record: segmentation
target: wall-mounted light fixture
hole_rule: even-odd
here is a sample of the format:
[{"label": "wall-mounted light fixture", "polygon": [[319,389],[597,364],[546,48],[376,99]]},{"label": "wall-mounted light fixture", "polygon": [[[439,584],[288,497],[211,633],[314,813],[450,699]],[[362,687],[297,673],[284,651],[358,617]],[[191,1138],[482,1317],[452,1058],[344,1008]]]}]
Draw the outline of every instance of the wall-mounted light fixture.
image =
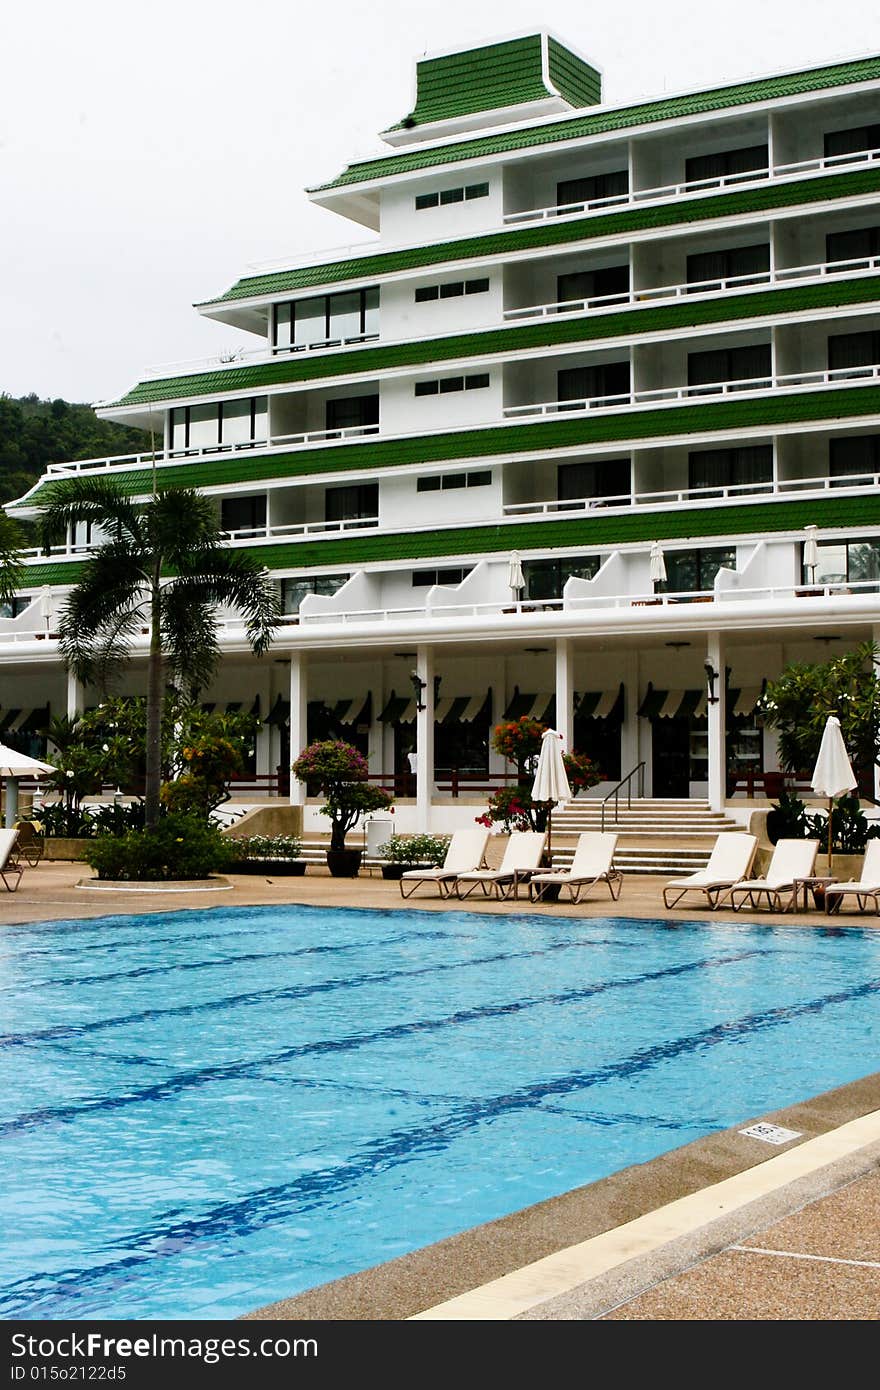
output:
[{"label": "wall-mounted light fixture", "polygon": [[707,659],[704,664],[707,684],[707,703],[714,704],[719,702],[719,698],[715,693],[715,685],[719,678],[719,674],[713,667],[711,660]]},{"label": "wall-mounted light fixture", "polygon": [[423,693],[427,686],[426,682],[422,680],[417,671],[413,670],[410,677],[414,693],[417,711],[423,711],[426,707],[422,700]]}]

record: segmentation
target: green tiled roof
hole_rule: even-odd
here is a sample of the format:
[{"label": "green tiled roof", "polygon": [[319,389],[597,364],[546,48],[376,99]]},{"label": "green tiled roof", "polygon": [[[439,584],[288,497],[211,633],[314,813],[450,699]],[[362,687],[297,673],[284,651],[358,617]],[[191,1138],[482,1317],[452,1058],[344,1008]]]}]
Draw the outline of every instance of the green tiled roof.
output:
[{"label": "green tiled roof", "polygon": [[[724,536],[797,531],[812,523],[824,528],[880,525],[880,497],[843,497],[832,494],[828,498],[748,503],[737,506],[658,512],[639,507],[623,515],[592,514],[583,518],[552,521],[545,520],[397,534],[362,534],[340,539],[266,545],[250,549],[252,556],[272,571],[321,568],[331,565],[357,566],[376,563],[481,554],[508,554],[511,548],[522,551],[709,538]],[[38,565],[27,568],[27,586],[73,582],[81,571],[83,561],[64,565]]]},{"label": "green tiled roof", "polygon": [[[543,72],[544,35],[533,35],[419,61],[416,67],[417,95],[413,111],[394,130],[418,126],[546,99],[553,94],[545,84]],[[592,105],[600,101],[600,81],[596,71],[551,39],[550,74],[560,92],[574,106]],[[557,73],[563,85],[556,81]]]},{"label": "green tiled roof", "polygon": [[551,318],[462,335],[335,353],[299,354],[248,366],[225,367],[217,371],[141,382],[115,404],[127,406],[287,384],[308,383],[345,376],[372,375],[386,370],[477,358],[484,355],[544,349],[572,343],[589,344],[603,339],[720,323],[730,323],[756,317],[875,301],[880,297],[880,276],[746,292],[731,291],[722,299],[704,301],[687,297],[673,304],[570,319]]},{"label": "green tiled roof", "polygon": [[880,75],[880,57],[872,56],[856,61],[764,78],[688,95],[667,98],[565,119],[525,129],[497,133],[428,149],[412,150],[353,164],[334,180],[309,191],[320,192],[466,160],[476,160],[501,153],[537,148],[569,140],[685,117],[877,79]]},{"label": "green tiled roof", "polygon": [[82,569],[84,562],[80,560],[64,563],[50,562],[31,564],[25,565],[21,588],[26,589],[46,585],[66,585],[75,581]]},{"label": "green tiled roof", "polygon": [[550,222],[482,236],[349,258],[341,261],[266,273],[241,279],[216,300],[204,301],[198,308],[355,280],[370,280],[404,271],[481,257],[505,257],[518,252],[540,249],[609,236],[691,223],[696,221],[761,212],[835,198],[853,197],[880,190],[880,172],[873,169],[756,187],[748,190],[720,190],[703,198],[674,199],[667,203],[601,215]]},{"label": "green tiled roof", "polygon": [[[255,457],[219,457],[160,470],[161,480],[197,488],[259,482],[282,478],[299,479],[335,472],[374,472],[386,467],[461,461],[582,446],[751,427],[771,429],[777,424],[868,416],[880,413],[880,387],[866,386],[849,389],[812,391],[700,402],[656,409],[563,418],[430,435],[333,446]],[[144,495],[152,486],[149,468],[111,474],[129,495]],[[46,502],[53,482],[44,482],[28,499],[29,506]]]}]

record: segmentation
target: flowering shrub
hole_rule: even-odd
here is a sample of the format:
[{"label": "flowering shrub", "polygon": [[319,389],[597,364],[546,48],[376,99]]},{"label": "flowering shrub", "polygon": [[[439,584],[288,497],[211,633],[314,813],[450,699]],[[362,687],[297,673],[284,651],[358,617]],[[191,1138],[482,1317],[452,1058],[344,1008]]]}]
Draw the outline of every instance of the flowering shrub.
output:
[{"label": "flowering shrub", "polygon": [[293,775],[301,781],[313,785],[326,800],[319,812],[331,820],[331,851],[344,850],[346,835],[362,814],[390,807],[393,798],[387,790],[369,784],[368,762],[357,749],[343,741],[317,741],[302,751],[292,766]]},{"label": "flowering shrub", "polygon": [[235,859],[258,859],[291,860],[299,858],[302,846],[298,837],[284,835],[264,836],[257,835],[248,837],[227,837],[229,849]]},{"label": "flowering shrub", "polygon": [[243,752],[241,742],[228,737],[224,732],[209,727],[203,729],[179,749],[178,756],[182,769],[176,779],[163,784],[160,791],[161,803],[171,812],[197,812],[207,819],[213,809],[229,797],[228,789],[231,778],[243,768]]},{"label": "flowering shrub", "polygon": [[[542,738],[548,726],[526,715],[517,720],[504,722],[496,726],[492,738],[493,748],[517,767],[518,785],[501,788],[490,796],[487,813],[475,819],[488,827],[500,824],[506,833],[516,830],[542,830],[546,828],[548,808],[544,803],[533,803],[530,784],[527,780],[540,753]],[[573,796],[602,780],[602,775],[594,761],[585,754],[574,751],[564,755],[564,764]]]},{"label": "flowering shrub", "polygon": [[603,780],[603,775],[595,761],[587,755],[575,751],[563,755],[563,760],[572,794],[576,796],[580,791],[586,790]]},{"label": "flowering shrub", "polygon": [[449,836],[433,836],[426,833],[408,836],[393,836],[377,850],[378,857],[388,862],[436,865],[443,865],[449,842]]},{"label": "flowering shrub", "polygon": [[533,805],[529,788],[521,786],[505,787],[493,793],[489,800],[488,812],[476,818],[477,823],[490,827],[500,823],[506,833],[516,830],[542,829],[544,827],[536,822],[541,819],[546,820],[546,811]]}]

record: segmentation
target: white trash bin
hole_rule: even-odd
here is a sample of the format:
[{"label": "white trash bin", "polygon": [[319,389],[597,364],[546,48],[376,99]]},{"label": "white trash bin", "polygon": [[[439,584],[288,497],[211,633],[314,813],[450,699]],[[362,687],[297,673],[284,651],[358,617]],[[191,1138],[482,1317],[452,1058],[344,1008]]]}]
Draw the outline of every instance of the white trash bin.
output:
[{"label": "white trash bin", "polygon": [[393,819],[389,816],[372,815],[365,820],[366,842],[365,850],[367,858],[375,858],[380,847],[386,843],[393,836]]}]

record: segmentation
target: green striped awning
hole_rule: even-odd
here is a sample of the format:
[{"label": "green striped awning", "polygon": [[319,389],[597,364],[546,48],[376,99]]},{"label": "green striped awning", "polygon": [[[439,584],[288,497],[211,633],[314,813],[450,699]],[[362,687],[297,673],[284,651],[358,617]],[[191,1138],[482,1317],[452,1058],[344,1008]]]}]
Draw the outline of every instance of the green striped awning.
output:
[{"label": "green striped awning", "polygon": [[471,723],[483,716],[490,718],[489,706],[491,697],[491,692],[474,696],[445,697],[437,701],[435,708],[435,723],[449,725],[460,723]]},{"label": "green striped awning", "polygon": [[638,711],[639,716],[647,718],[703,717],[706,713],[707,703],[707,691],[703,689],[690,690],[686,689],[655,689],[650,683]]},{"label": "green striped awning", "polygon": [[416,700],[411,696],[399,696],[392,691],[386,704],[379,716],[379,721],[386,724],[405,723],[413,722],[416,714]]},{"label": "green striped awning", "polygon": [[575,718],[614,718],[623,721],[624,687],[622,682],[618,687],[602,691],[588,691],[579,697],[575,696]]},{"label": "green striped awning", "polygon": [[504,719],[513,720],[525,717],[541,720],[549,717],[551,706],[555,704],[555,692],[527,693],[520,693],[519,688],[515,687],[513,696],[504,712]]}]

